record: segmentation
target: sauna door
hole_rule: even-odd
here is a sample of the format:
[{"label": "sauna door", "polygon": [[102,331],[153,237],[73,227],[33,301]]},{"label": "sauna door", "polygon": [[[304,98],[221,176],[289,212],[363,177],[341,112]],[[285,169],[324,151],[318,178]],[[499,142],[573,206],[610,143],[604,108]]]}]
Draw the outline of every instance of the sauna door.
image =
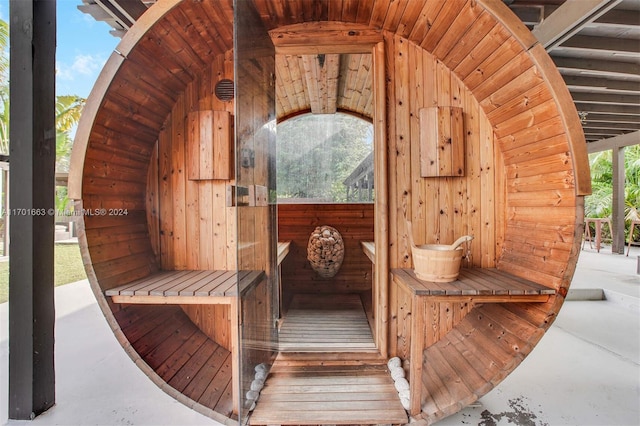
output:
[{"label": "sauna door", "polygon": [[[253,404],[251,384],[256,374],[256,366],[261,364],[269,365],[274,358],[277,345],[276,323],[278,302],[276,256],[277,240],[275,193],[275,89],[274,85],[275,63],[274,47],[250,0],[236,0],[234,9],[235,65],[235,131],[237,230],[239,285],[240,382],[239,413],[240,424],[244,424]],[[257,280],[242,280],[243,275],[255,276],[256,272],[260,274]]]}]

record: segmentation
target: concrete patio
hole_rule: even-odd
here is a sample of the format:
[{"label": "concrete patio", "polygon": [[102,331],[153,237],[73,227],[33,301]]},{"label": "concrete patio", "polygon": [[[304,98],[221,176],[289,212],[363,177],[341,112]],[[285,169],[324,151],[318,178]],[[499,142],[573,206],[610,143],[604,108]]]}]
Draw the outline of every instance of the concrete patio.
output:
[{"label": "concrete patio", "polygon": [[[602,293],[606,300],[568,300],[554,324],[532,353],[517,370],[475,405],[441,421],[437,425],[520,425],[524,426],[559,425],[636,426],[640,423],[640,276],[636,272],[640,248],[633,247],[629,256],[611,254],[611,248],[606,246],[598,253],[587,244],[580,257],[572,286],[572,299],[595,299]],[[56,288],[56,369],[57,405],[28,424],[41,425],[213,425],[219,424],[175,401],[152,383],[131,361],[116,341],[98,307],[86,281]],[[3,424],[18,425],[28,422],[7,421],[8,381],[8,304],[0,304],[0,420]]]}]

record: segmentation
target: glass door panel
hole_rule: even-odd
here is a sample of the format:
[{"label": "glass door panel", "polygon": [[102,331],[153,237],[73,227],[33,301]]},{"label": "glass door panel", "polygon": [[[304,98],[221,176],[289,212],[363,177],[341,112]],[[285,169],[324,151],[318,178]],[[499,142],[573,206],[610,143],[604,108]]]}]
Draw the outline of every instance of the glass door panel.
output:
[{"label": "glass door panel", "polygon": [[236,174],[235,196],[237,216],[237,267],[240,272],[238,305],[240,344],[239,351],[240,363],[239,423],[245,425],[256,396],[256,390],[250,389],[261,364],[268,368],[275,356],[277,345],[277,331],[276,326],[278,299],[276,256],[277,242],[275,191],[275,56],[273,44],[250,0],[235,0],[234,10],[235,118],[235,140]]}]

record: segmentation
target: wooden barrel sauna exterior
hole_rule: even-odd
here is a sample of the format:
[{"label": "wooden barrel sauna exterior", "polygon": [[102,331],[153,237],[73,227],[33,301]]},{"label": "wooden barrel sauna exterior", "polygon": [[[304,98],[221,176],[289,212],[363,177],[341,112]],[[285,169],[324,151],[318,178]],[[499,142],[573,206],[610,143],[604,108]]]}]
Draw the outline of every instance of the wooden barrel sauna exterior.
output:
[{"label": "wooden barrel sauna exterior", "polygon": [[[376,243],[376,269],[385,282],[384,293],[373,298],[377,314],[384,313],[381,357],[400,356],[412,370],[412,418],[429,423],[451,414],[485,394],[516,368],[535,346],[560,310],[577,262],[583,225],[583,196],[591,191],[584,136],[572,99],[562,79],[543,47],[500,0],[353,0],[251,0],[275,44],[284,51],[286,44],[330,46],[338,38],[377,44],[383,53],[385,78],[373,84],[386,95],[380,112],[369,116],[384,134],[380,183],[385,197],[375,208],[387,241]],[[240,360],[234,348],[238,314],[231,287],[206,303],[194,294],[189,298],[153,298],[140,284],[131,292],[135,300],[104,295],[138,280],[186,279],[186,271],[237,271],[235,211],[225,203],[227,186],[234,184],[235,175],[207,176],[206,165],[195,158],[188,145],[192,112],[212,110],[227,127],[212,137],[215,152],[229,152],[235,103],[215,97],[216,82],[233,78],[233,0],[160,0],[137,21],[109,59],[88,100],[77,133],[72,158],[70,193],[78,208],[109,213],[82,216],[80,243],[88,277],[101,309],[119,341],[137,365],[165,391],[187,405],[225,424],[235,424]],[[425,296],[399,277],[413,265],[404,219],[412,220],[415,243],[450,243],[459,235],[474,234],[470,273],[486,271],[491,280],[507,289],[494,299]],[[451,147],[431,146],[424,126],[434,107],[459,108],[464,137],[447,154],[457,166],[432,167],[428,152],[444,152]],[[509,289],[509,281],[519,288],[528,280],[553,291],[528,299],[526,291]],[[283,96],[279,120],[309,108]],[[260,305],[260,291],[255,291],[255,308]]]}]

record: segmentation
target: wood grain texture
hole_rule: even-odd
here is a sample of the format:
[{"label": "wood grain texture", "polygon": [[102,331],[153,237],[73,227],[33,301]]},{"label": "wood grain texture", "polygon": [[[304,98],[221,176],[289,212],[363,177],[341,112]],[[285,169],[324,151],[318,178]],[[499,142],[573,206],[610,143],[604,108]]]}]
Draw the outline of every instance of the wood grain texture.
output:
[{"label": "wood grain texture", "polygon": [[407,416],[401,405],[389,373],[384,366],[346,366],[314,368],[310,367],[292,367],[282,366],[276,361],[268,377],[250,421],[251,425],[268,425],[272,424],[287,425],[314,424],[371,424],[381,422],[385,424],[403,424],[407,422]]},{"label": "wood grain texture", "polygon": [[231,387],[231,353],[208,337],[194,325],[178,306],[130,305],[117,312],[117,319],[122,327],[122,331],[141,360],[149,366],[159,378],[168,384],[167,392],[171,394],[180,394],[187,398],[200,412],[212,411],[217,413],[212,417],[221,419],[233,417],[232,408],[232,394],[226,390]]},{"label": "wood grain texture", "polygon": [[284,315],[279,331],[278,348],[280,352],[351,352],[370,351],[377,352],[373,336],[361,298],[358,294],[326,295],[314,295],[296,294],[292,299]]},{"label": "wood grain texture", "polygon": [[188,113],[187,137],[186,141],[187,149],[186,164],[187,172],[189,180],[229,180],[233,178],[232,132],[233,128],[230,113],[226,111],[202,110]]},{"label": "wood grain texture", "polygon": [[[427,420],[441,418],[489,390],[514,369],[554,319],[563,302],[577,260],[583,212],[583,195],[589,191],[584,140],[572,102],[549,57],[501,1],[486,0],[441,2],[437,0],[417,1],[354,0],[254,1],[265,26],[285,36],[292,59],[306,49],[331,47],[341,56],[341,73],[350,71],[350,84],[338,88],[336,104],[374,118],[382,136],[375,148],[388,154],[388,161],[377,165],[389,202],[378,205],[376,229],[383,229],[386,241],[353,227],[357,240],[376,240],[377,266],[387,261],[391,268],[411,268],[404,217],[412,219],[417,243],[450,242],[462,233],[475,235],[471,248],[473,266],[498,270],[557,290],[555,295],[500,294],[502,304],[473,308],[482,318],[468,314],[472,306],[461,299],[443,299],[424,307],[427,331],[419,338],[438,340],[426,350],[439,350],[422,365],[420,403]],[[238,79],[233,73],[233,5],[231,0],[195,2],[163,1],[143,16],[111,58],[83,115],[73,155],[71,194],[87,208],[128,208],[128,217],[84,217],[82,228],[83,259],[103,310],[123,346],[132,347],[119,330],[121,306],[103,299],[103,291],[155,274],[160,267],[170,270],[234,270],[256,262],[262,266],[275,248],[248,248],[237,255],[236,244],[253,238],[267,222],[269,212],[247,212],[238,223],[235,210],[224,206],[225,182],[196,182],[187,180],[186,117],[190,112],[208,109],[231,113],[235,110],[264,114],[264,104],[221,102],[212,93],[216,82],[223,78]],[[419,175],[419,109],[439,105],[462,106],[465,134],[465,178],[422,179]],[[374,311],[389,320],[388,350],[392,353],[411,354],[411,296],[393,287],[371,298]],[[289,83],[277,86],[278,111],[307,111],[309,100],[295,88],[305,75],[298,69],[277,63],[277,72],[288,73]],[[344,276],[344,286],[371,292],[371,265],[358,246],[353,248],[360,258],[348,260],[356,268]],[[212,374],[209,370],[199,381],[179,386],[212,402],[220,395],[221,407],[230,407],[230,384],[203,385]],[[364,83],[369,62],[360,54],[383,42],[384,61],[372,64],[384,78],[376,81],[375,99]],[[186,307],[192,319],[201,330],[210,330],[209,318],[225,318],[219,307]],[[508,337],[508,347],[500,345],[486,325],[490,318]],[[250,305],[259,315],[265,290],[256,288]],[[262,180],[266,164],[258,161],[254,170],[240,171]],[[307,245],[292,240],[291,253],[283,263],[284,269],[297,250]],[[253,63],[246,70],[249,77],[261,75],[262,65]],[[300,30],[325,26],[320,38]],[[139,346],[145,357],[166,350]],[[309,225],[301,219],[290,227],[296,230]],[[310,279],[307,290],[318,291],[318,283]],[[161,348],[177,344],[169,337]],[[160,340],[164,334],[159,329],[151,334]],[[543,296],[547,302],[525,302]],[[331,362],[345,362],[344,358],[333,356]],[[366,43],[349,47],[356,38]],[[160,320],[149,316],[141,324]],[[374,224],[373,213],[365,223]],[[216,413],[198,408],[215,418]]]}]

